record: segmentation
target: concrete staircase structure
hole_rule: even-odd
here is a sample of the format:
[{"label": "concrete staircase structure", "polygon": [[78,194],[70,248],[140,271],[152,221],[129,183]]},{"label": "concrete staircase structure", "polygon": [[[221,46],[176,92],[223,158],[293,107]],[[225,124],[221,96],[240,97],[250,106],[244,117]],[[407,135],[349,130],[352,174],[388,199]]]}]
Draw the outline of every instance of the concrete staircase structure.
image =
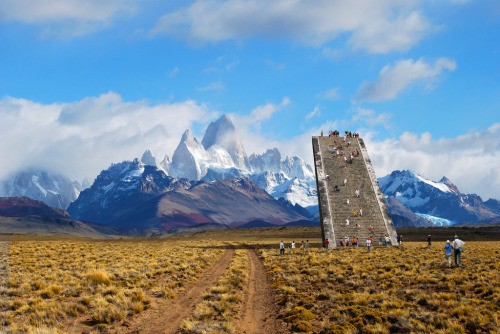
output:
[{"label": "concrete staircase structure", "polygon": [[[339,240],[348,236],[350,242],[355,236],[359,241],[359,246],[366,246],[366,240],[371,236],[373,240],[373,246],[378,246],[380,236],[389,235],[391,245],[397,245],[397,235],[364,143],[363,139],[359,138],[327,136],[313,136],[312,141],[315,165],[323,243],[328,238],[331,248],[339,246]],[[333,154],[334,146],[339,150],[340,154]],[[354,157],[350,160],[350,152],[355,152]],[[359,197],[355,196],[355,191],[359,189]],[[362,215],[356,215],[352,213],[362,211]],[[349,160],[345,165],[344,156]],[[339,191],[333,190],[337,184]],[[346,178],[348,183],[343,185]],[[350,221],[346,226],[346,219]],[[373,230],[369,228],[373,224]]]}]

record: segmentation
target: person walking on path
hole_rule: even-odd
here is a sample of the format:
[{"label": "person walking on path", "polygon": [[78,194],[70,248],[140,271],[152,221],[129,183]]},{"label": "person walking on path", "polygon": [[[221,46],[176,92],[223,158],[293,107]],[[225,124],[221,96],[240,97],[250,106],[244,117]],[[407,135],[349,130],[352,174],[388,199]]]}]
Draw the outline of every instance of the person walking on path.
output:
[{"label": "person walking on path", "polygon": [[281,241],[280,244],[280,255],[285,255],[285,246],[283,241]]},{"label": "person walking on path", "polygon": [[431,235],[428,235],[427,240],[428,245],[427,246],[429,249],[431,246]]},{"label": "person walking on path", "polygon": [[451,253],[452,249],[452,245],[451,245],[449,240],[447,240],[447,242],[445,246],[444,245],[445,253],[445,260],[448,264],[448,267],[451,268],[451,259],[452,255]]},{"label": "person walking on path", "polygon": [[454,257],[455,265],[457,266],[461,266],[461,253],[463,252],[463,248],[461,247],[466,243],[459,239],[457,235],[455,235],[455,240],[453,241]]}]

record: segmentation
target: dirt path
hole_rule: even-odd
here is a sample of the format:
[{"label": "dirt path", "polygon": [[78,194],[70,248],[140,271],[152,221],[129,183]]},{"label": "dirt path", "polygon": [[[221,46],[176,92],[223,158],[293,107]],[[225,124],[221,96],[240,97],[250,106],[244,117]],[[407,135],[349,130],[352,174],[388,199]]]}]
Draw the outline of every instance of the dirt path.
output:
[{"label": "dirt path", "polygon": [[127,322],[127,327],[122,327],[115,332],[118,333],[152,333],[156,334],[161,333],[172,334],[177,332],[182,321],[192,312],[194,307],[201,299],[204,292],[209,288],[214,285],[227,268],[234,254],[234,249],[228,249],[217,262],[215,262],[212,266],[198,281],[194,282],[194,286],[187,290],[183,293],[179,293],[172,301],[165,302],[154,306],[154,310],[140,314],[133,322]]},{"label": "dirt path", "polygon": [[249,276],[248,285],[246,293],[243,297],[245,301],[241,310],[237,333],[243,334],[282,333],[288,333],[285,327],[280,326],[280,322],[276,319],[277,313],[277,307],[273,302],[272,292],[268,281],[264,267],[254,250],[247,249],[247,253],[249,258]]}]

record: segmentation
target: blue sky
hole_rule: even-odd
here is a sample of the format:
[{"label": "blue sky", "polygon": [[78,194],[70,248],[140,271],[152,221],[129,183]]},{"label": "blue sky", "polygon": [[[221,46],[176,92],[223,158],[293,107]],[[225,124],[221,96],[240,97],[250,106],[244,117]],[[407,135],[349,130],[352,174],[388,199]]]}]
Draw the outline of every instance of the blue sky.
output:
[{"label": "blue sky", "polygon": [[285,154],[299,155],[308,161],[312,160],[310,137],[328,129],[360,131],[366,142],[379,177],[397,169],[410,169],[436,181],[446,174],[463,192],[474,192],[486,197],[500,198],[500,2],[491,0],[478,1],[426,0],[285,1],[237,0],[220,1],[52,0],[5,0],[0,3],[0,158],[0,178],[29,164],[54,169],[76,179],[92,178],[111,163],[133,158],[150,147],[157,156],[172,155],[183,131],[190,127],[199,138],[208,124],[224,113],[233,115],[239,127],[248,153],[262,153],[266,148],[277,147]]}]

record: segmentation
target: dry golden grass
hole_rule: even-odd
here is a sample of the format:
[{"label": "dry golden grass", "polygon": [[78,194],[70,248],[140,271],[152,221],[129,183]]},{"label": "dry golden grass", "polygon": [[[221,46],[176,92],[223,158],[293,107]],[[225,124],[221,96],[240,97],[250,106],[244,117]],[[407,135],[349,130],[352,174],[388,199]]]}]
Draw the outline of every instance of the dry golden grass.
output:
[{"label": "dry golden grass", "polygon": [[234,333],[236,328],[235,325],[235,318],[238,313],[241,300],[241,294],[248,281],[248,257],[245,250],[240,249],[235,251],[234,256],[228,268],[218,281],[203,297],[203,301],[196,306],[193,314],[183,321],[181,328],[182,333],[202,334],[213,333]]},{"label": "dry golden grass", "polygon": [[7,238],[3,238],[0,241],[0,332],[6,328],[10,325],[12,321],[12,317],[10,313],[10,307],[8,290],[8,286],[10,269],[9,270],[10,264],[9,258],[10,254],[10,243]]},{"label": "dry golden grass", "polygon": [[370,254],[365,248],[325,250],[311,247],[309,253],[279,256],[278,244],[280,239],[299,242],[308,238],[311,244],[317,243],[318,236],[309,234],[307,229],[294,228],[287,236],[287,229],[276,229],[219,231],[159,240],[95,241],[72,239],[30,240],[10,240],[10,256],[1,256],[0,268],[6,268],[3,279],[7,287],[0,290],[8,299],[0,298],[0,325],[14,332],[63,332],[76,319],[90,319],[94,330],[101,330],[147,309],[152,298],[172,298],[213,263],[227,247],[236,247],[235,255],[229,267],[216,284],[210,288],[191,316],[184,320],[181,330],[186,333],[230,333],[236,330],[235,323],[242,300],[242,293],[248,279],[249,264],[245,247],[257,248],[265,265],[277,297],[275,301],[280,308],[279,317],[295,332],[336,333],[388,333],[392,332],[437,333],[498,333],[500,328],[500,242],[467,242],[462,259],[463,267],[448,269],[444,259],[444,243],[435,242],[430,250],[425,243],[405,243],[405,247],[374,248]]},{"label": "dry golden grass", "polygon": [[3,306],[12,312],[8,319],[2,317],[5,327],[14,332],[30,332],[45,328],[50,331],[59,330],[63,332],[66,325],[77,317],[89,318],[96,329],[102,329],[133,314],[139,313],[148,308],[152,297],[174,298],[180,287],[192,280],[196,280],[204,269],[211,265],[223,251],[218,248],[204,247],[208,244],[199,243],[201,247],[194,248],[181,241],[173,243],[163,240],[92,241],[86,240],[70,240],[32,241],[11,241],[10,248],[8,290],[9,299],[8,304]]},{"label": "dry golden grass", "polygon": [[282,314],[285,321],[292,323],[296,331],[315,331],[319,333],[391,333],[409,332],[442,333],[498,333],[500,329],[500,242],[468,242],[466,251],[462,256],[462,267],[449,269],[444,260],[444,244],[435,243],[431,249],[426,249],[423,243],[406,243],[404,247],[377,248],[368,253],[366,248],[330,250],[314,249],[306,255],[279,256],[276,249],[261,249],[261,255],[273,280],[273,286],[279,294],[278,304],[282,306]]}]

